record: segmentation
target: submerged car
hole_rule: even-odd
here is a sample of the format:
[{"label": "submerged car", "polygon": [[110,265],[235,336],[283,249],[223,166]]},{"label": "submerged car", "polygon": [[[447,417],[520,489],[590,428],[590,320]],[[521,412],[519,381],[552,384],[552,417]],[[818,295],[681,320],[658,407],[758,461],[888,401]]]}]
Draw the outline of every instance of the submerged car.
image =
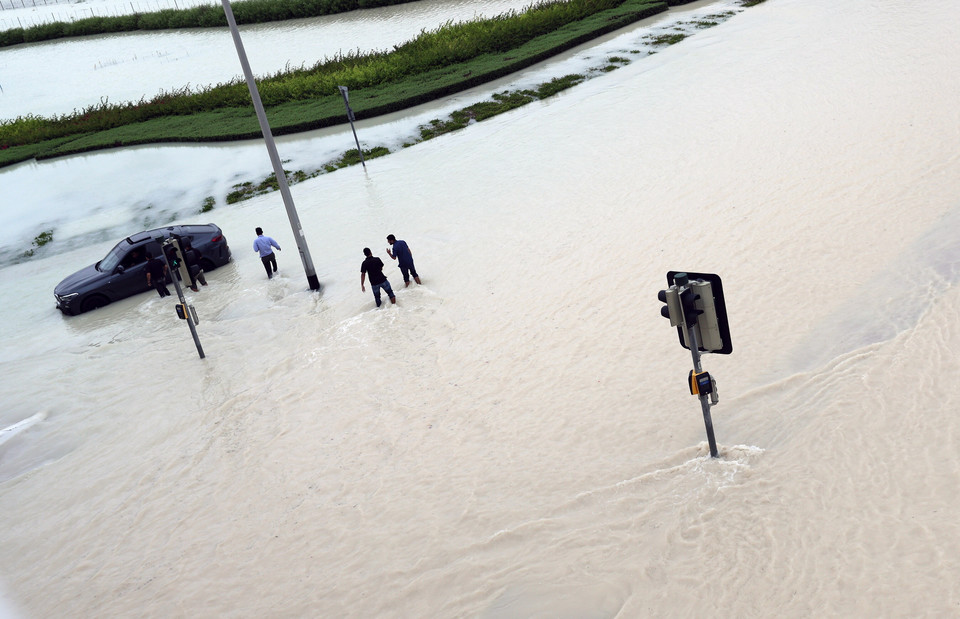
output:
[{"label": "submerged car", "polygon": [[182,242],[190,242],[201,254],[200,266],[205,271],[210,271],[231,261],[231,254],[227,241],[220,228],[213,224],[171,226],[141,232],[123,239],[100,261],[77,272],[61,281],[54,289],[57,308],[64,314],[73,315],[89,311],[124,298],[153,289],[146,284],[146,253],[162,259],[163,255],[159,238],[179,237]]}]

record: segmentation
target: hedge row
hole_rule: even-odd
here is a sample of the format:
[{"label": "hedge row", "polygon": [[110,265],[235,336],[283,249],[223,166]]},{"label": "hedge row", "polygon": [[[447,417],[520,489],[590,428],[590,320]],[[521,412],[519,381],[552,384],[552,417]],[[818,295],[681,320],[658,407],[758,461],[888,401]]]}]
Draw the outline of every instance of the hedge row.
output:
[{"label": "hedge row", "polygon": [[[128,15],[84,18],[69,22],[53,22],[30,27],[0,31],[0,47],[64,38],[96,35],[120,32],[199,28],[227,27],[226,19],[221,3],[181,9],[168,9],[147,13],[136,13]],[[237,24],[251,24],[330,15],[359,9],[402,4],[413,0],[244,0],[231,4]]]}]

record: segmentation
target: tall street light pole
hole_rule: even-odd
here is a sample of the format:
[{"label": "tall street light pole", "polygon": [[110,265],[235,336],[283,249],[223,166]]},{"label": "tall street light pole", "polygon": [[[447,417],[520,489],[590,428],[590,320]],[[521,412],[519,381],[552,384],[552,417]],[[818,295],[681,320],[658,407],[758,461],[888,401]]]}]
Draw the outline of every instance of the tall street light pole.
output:
[{"label": "tall street light pole", "polygon": [[239,33],[229,0],[221,0],[222,4],[255,109],[281,194],[305,270],[310,290],[319,290],[320,286],[296,209],[287,183],[285,174],[265,112]]}]

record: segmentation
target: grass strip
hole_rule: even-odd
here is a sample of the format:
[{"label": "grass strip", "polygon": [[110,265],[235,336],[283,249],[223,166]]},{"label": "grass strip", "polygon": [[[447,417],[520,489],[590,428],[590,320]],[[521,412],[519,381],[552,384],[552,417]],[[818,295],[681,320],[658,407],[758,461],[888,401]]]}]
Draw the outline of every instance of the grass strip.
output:
[{"label": "grass strip", "polygon": [[[463,24],[447,25],[431,33],[426,33],[391,53],[337,61],[347,65],[345,72],[323,73],[325,94],[290,100],[312,77],[304,69],[261,80],[259,87],[265,102],[289,100],[266,107],[273,134],[282,135],[344,123],[345,112],[336,82],[351,87],[351,104],[358,119],[367,118],[400,110],[452,94],[513,73],[573,47],[667,9],[667,3],[649,0],[606,0],[615,7],[570,20],[571,10],[574,16],[597,7],[599,0],[572,0],[563,4],[563,23],[556,27],[556,14],[549,19],[528,19],[531,14],[557,5],[539,5],[528,12]],[[87,111],[78,118],[62,118],[52,121],[31,116],[0,125],[0,167],[32,158],[42,159],[108,148],[149,143],[223,141],[260,137],[260,129],[246,93],[246,102],[217,108],[216,101],[232,101],[229,95],[221,93],[218,100],[193,94],[169,95],[148,105],[162,111],[188,106],[183,100],[192,100],[201,110],[174,116],[163,115],[140,122],[123,122],[123,108],[112,107]],[[77,136],[57,136],[25,144],[14,143],[42,127],[68,131],[98,122],[119,124],[99,131],[88,131]],[[387,57],[407,55],[407,59],[394,59],[393,74],[401,77],[392,81],[379,74]],[[245,82],[228,86],[245,90]],[[505,36],[502,26],[511,26]],[[510,48],[507,43],[523,41]],[[535,33],[553,27],[543,35]],[[506,49],[489,52],[490,47]]]},{"label": "grass strip", "polygon": [[[382,52],[342,55],[318,63],[309,69],[302,67],[257,80],[262,103],[267,107],[291,101],[309,99],[337,93],[340,85],[355,89],[400,81],[407,76],[468,60],[486,53],[513,49],[534,38],[598,12],[620,5],[624,0],[555,0],[532,7],[523,14],[510,13],[490,19],[458,24],[449,23],[431,32],[425,32],[411,41],[396,47],[392,53]],[[50,119],[28,116],[0,123],[0,147],[21,145],[64,136],[102,130],[162,116],[183,115],[222,108],[251,106],[250,96],[244,79],[237,78],[230,82],[191,91],[189,87],[160,94],[151,100],[114,104],[104,100],[79,112]]]}]

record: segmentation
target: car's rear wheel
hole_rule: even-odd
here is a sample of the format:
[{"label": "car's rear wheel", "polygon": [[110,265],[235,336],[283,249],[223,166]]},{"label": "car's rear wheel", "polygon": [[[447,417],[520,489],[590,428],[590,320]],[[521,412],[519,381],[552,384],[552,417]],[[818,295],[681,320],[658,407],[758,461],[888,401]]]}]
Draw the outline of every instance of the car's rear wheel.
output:
[{"label": "car's rear wheel", "polygon": [[207,258],[202,258],[200,261],[200,267],[206,272],[213,271],[216,267],[214,262]]},{"label": "car's rear wheel", "polygon": [[87,312],[104,306],[109,303],[109,299],[108,299],[102,295],[95,294],[85,298],[81,306],[81,312]]}]

